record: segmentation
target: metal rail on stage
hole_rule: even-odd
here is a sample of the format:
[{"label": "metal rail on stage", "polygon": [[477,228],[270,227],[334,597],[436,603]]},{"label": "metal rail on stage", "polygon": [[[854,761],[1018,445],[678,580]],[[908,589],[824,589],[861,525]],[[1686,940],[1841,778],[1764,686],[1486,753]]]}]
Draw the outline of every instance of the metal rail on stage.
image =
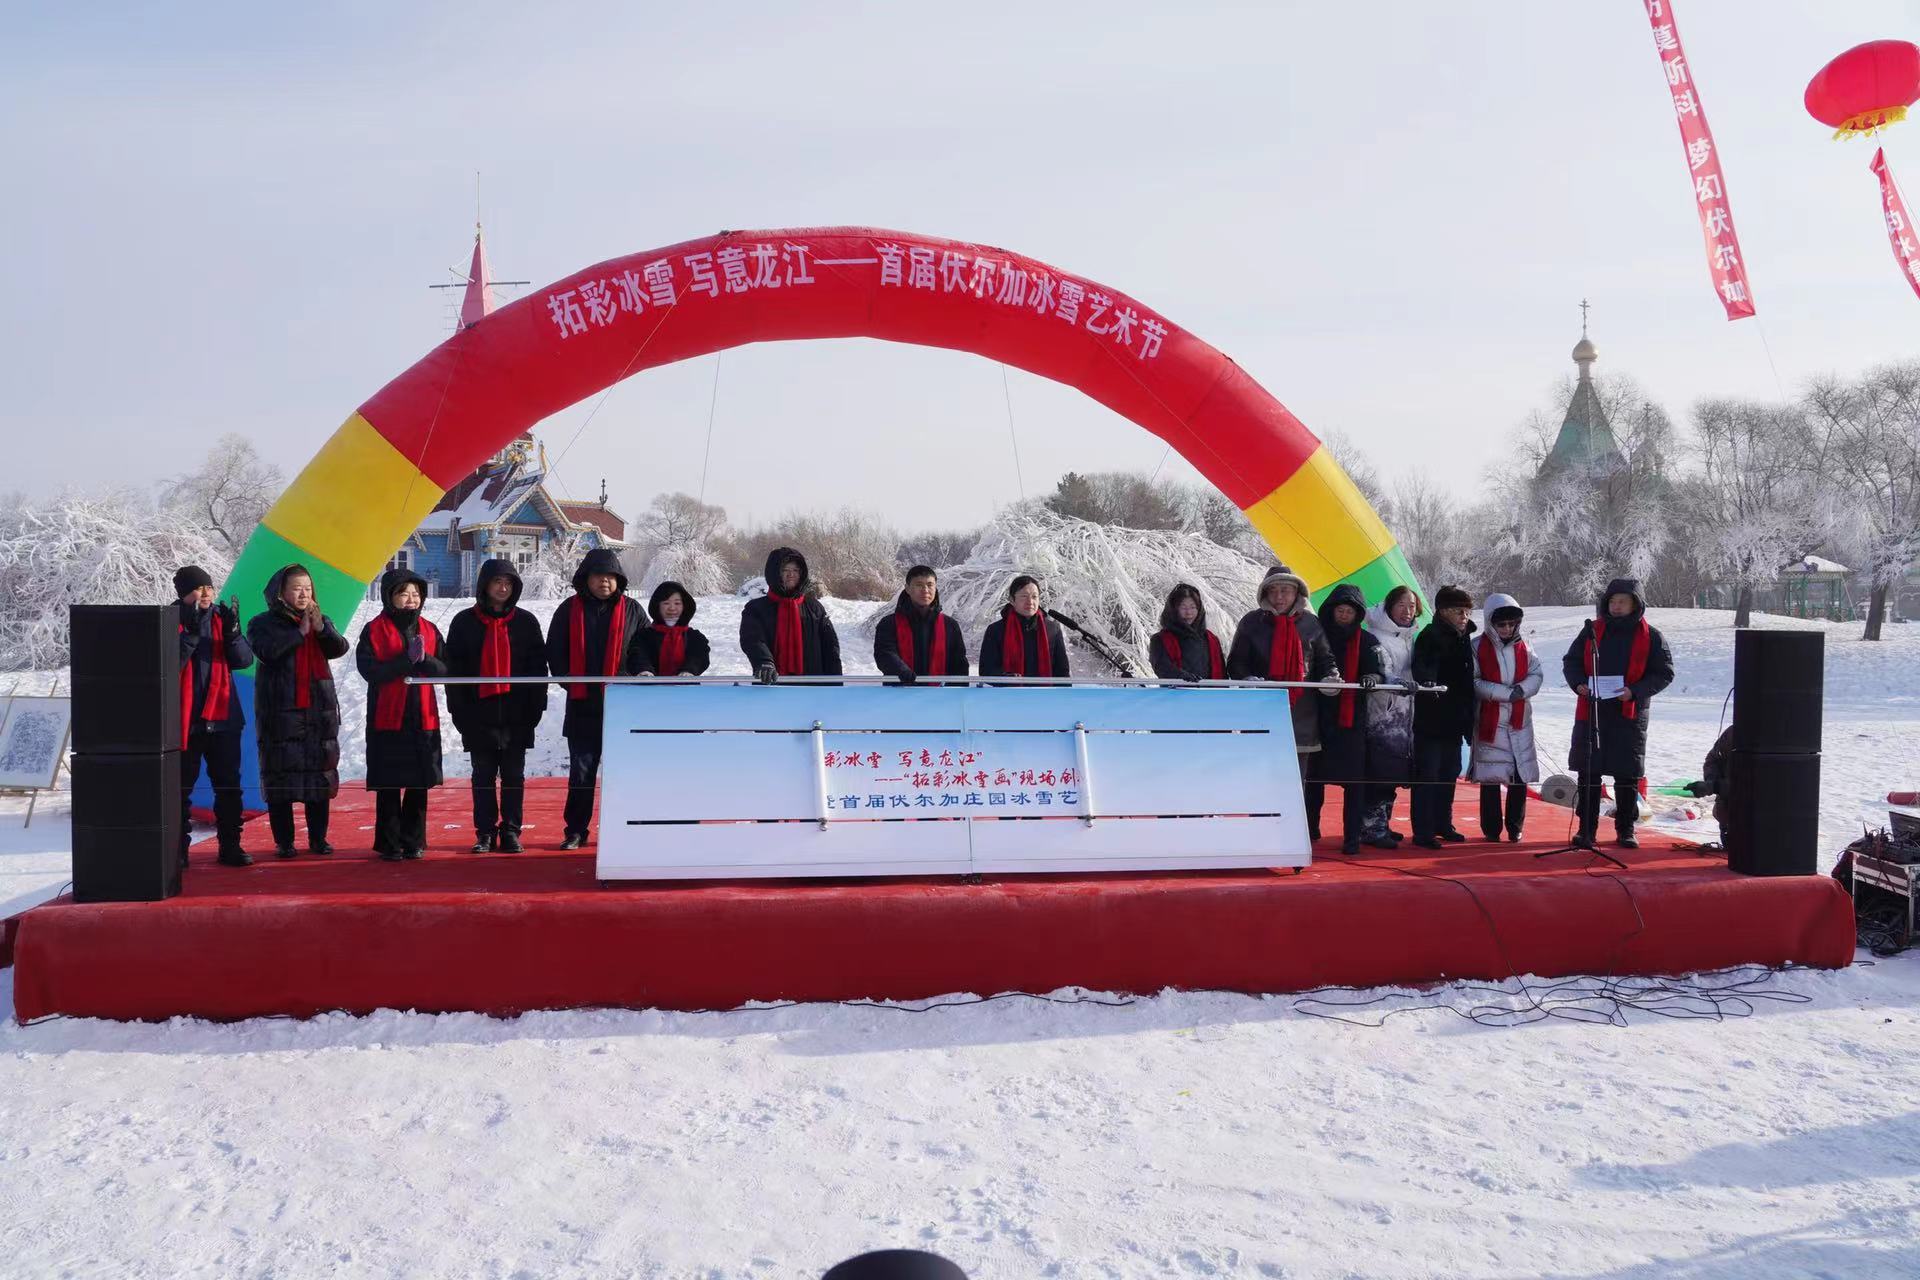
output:
[{"label": "metal rail on stage", "polygon": [[[845,675],[841,676],[781,676],[774,683],[782,685],[900,685],[908,688],[929,685],[1016,687],[1023,686],[1068,686],[1200,688],[1344,690],[1398,693],[1408,695],[1445,693],[1448,686],[1382,682],[1370,687],[1351,682],[1247,680],[1172,680],[1110,677],[1072,678],[1004,676],[965,676],[917,677],[910,687],[895,677],[879,675]],[[408,685],[545,684],[659,685],[700,685],[745,686],[763,683],[751,674],[728,676],[490,676],[405,677]]]}]

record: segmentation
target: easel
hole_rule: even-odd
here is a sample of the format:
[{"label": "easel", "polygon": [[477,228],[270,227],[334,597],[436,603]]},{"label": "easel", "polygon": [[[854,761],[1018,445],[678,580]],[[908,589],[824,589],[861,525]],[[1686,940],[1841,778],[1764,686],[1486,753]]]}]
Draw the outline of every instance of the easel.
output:
[{"label": "easel", "polygon": [[[0,795],[25,795],[29,801],[22,829],[30,829],[37,804],[37,797],[41,792],[56,789],[60,772],[65,768],[71,776],[68,760],[71,737],[71,718],[69,717],[51,777],[45,787],[0,787]],[[21,684],[17,678],[7,694],[7,715],[0,718],[0,740],[4,739],[7,722],[11,718],[15,697]],[[58,698],[60,678],[57,674],[47,694],[28,696]]]}]

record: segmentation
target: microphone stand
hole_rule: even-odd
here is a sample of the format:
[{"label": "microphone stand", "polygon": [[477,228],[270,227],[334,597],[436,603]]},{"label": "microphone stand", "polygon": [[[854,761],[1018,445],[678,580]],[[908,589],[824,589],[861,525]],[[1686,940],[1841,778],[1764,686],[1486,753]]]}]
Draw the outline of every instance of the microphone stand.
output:
[{"label": "microphone stand", "polygon": [[[1586,682],[1589,717],[1587,723],[1588,773],[1594,773],[1600,746],[1599,732],[1601,700],[1594,691],[1594,680],[1598,675],[1599,661],[1598,638],[1589,622],[1588,627],[1591,672]],[[1539,852],[1533,855],[1537,859],[1569,852],[1587,853],[1610,863],[1623,870],[1629,869],[1623,860],[1597,848],[1597,829],[1598,819],[1596,794],[1596,808],[1594,845],[1590,847],[1571,842],[1563,846]],[[1576,823],[1581,822],[1586,790],[1576,771]]]},{"label": "microphone stand", "polygon": [[1125,657],[1112,652],[1100,638],[1069,617],[1055,610],[1047,609],[1044,614],[1077,634],[1095,653],[1106,661],[1123,677],[1132,678],[1136,676],[1135,668]]}]

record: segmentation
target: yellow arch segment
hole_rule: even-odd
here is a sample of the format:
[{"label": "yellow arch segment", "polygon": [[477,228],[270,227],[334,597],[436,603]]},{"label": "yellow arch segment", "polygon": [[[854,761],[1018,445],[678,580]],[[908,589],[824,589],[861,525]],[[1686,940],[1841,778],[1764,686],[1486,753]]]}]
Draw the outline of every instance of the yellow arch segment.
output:
[{"label": "yellow arch segment", "polygon": [[1316,594],[1395,549],[1396,541],[1341,467],[1322,444],[1296,472],[1264,498],[1243,510],[1258,532],[1285,557],[1288,566],[1303,577]]},{"label": "yellow arch segment", "polygon": [[362,581],[376,579],[395,549],[412,533],[445,493],[356,412],[329,440],[265,516],[262,523],[287,541]]}]

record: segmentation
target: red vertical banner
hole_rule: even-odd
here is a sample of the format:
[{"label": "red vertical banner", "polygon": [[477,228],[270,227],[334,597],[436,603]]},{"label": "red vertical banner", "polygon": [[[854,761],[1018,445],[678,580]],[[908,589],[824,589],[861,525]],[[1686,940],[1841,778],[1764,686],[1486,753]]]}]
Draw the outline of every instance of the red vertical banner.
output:
[{"label": "red vertical banner", "polygon": [[1915,233],[1904,200],[1885,160],[1883,149],[1876,149],[1870,168],[1879,181],[1884,219],[1889,241],[1898,265],[1911,288],[1920,296],[1920,253],[1916,253]]},{"label": "red vertical banner", "polygon": [[1644,0],[1654,40],[1683,142],[1712,278],[1729,320],[1754,316],[1755,310],[1744,261],[1734,227],[1720,160],[1672,13],[1672,0]]}]

